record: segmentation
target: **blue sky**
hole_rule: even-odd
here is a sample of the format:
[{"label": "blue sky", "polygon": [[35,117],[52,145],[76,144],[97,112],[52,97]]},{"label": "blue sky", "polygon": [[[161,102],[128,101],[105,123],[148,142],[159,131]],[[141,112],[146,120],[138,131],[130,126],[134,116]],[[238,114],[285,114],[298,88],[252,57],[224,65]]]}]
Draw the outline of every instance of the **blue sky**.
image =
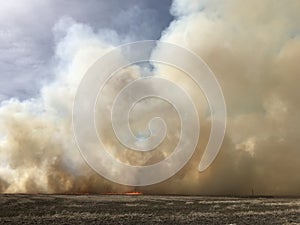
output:
[{"label": "blue sky", "polygon": [[13,97],[21,100],[36,96],[42,83],[53,78],[53,57],[55,46],[55,38],[53,32],[53,28],[58,21],[64,17],[70,17],[78,22],[87,24],[95,30],[104,29],[108,29],[113,30],[121,36],[128,37],[133,40],[152,39],[159,39],[161,33],[169,24],[173,19],[169,12],[171,1],[167,0],[162,1],[158,0],[149,1],[147,0],[124,0],[126,1],[112,0],[108,1],[102,0],[92,0],[84,1],[78,0],[70,1],[48,0],[41,1],[37,0],[29,0],[21,1],[14,0],[2,2],[0,8],[0,101],[6,99]]}]

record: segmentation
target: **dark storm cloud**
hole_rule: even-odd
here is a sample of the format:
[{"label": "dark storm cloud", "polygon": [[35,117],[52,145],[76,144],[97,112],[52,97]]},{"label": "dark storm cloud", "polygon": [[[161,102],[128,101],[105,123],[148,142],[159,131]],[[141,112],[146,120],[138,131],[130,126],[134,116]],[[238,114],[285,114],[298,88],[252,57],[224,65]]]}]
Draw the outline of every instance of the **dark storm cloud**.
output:
[{"label": "dark storm cloud", "polygon": [[111,0],[112,1],[96,0],[82,1],[78,0],[72,1],[68,1],[48,0],[44,1],[32,0],[24,1],[12,1],[2,2],[0,8],[0,101],[12,97],[23,99],[33,96],[38,92],[41,83],[53,77],[52,72],[52,58],[54,51],[54,36],[52,30],[54,25],[63,17],[72,17],[75,21],[88,24],[95,30],[104,29],[108,29],[115,30],[117,34],[130,40],[147,39],[158,39],[162,30],[167,26],[172,19],[168,11],[171,3],[169,0],[163,2],[158,0],[150,1],[126,0],[127,1]]}]

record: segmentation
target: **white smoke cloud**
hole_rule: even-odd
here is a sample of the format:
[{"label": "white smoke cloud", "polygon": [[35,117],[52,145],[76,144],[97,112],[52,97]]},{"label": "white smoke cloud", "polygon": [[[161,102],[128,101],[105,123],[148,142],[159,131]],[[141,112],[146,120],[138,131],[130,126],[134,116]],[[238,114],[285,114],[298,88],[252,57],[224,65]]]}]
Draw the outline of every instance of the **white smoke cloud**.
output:
[{"label": "white smoke cloud", "polygon": [[[190,163],[174,177],[163,183],[141,188],[144,193],[233,194],[251,194],[252,190],[257,194],[280,195],[300,195],[300,178],[298,174],[300,170],[298,140],[299,110],[298,77],[300,70],[298,60],[300,56],[300,17],[297,11],[300,7],[299,1],[295,0],[274,2],[270,0],[262,2],[257,0],[245,2],[235,0],[229,1],[217,1],[175,0],[170,11],[177,17],[163,33],[161,40],[178,44],[190,49],[203,58],[215,73],[223,89],[228,109],[228,126],[225,140],[219,155],[211,167],[203,173],[197,172],[197,166],[210,129],[209,123],[204,123],[197,152]],[[110,30],[93,31],[89,26],[77,23],[68,17],[56,24],[53,30],[57,40],[55,55],[58,62],[56,69],[56,78],[52,83],[44,85],[38,98],[21,101],[12,99],[1,103],[0,112],[0,192],[100,192],[127,191],[131,188],[113,184],[100,177],[87,166],[81,157],[74,142],[71,123],[73,99],[79,83],[86,69],[97,59],[120,41],[117,33]],[[173,69],[164,68],[170,79],[184,83]],[[198,91],[192,97],[197,97]]]},{"label": "white smoke cloud", "polygon": [[300,178],[297,173],[300,169],[299,157],[300,153],[297,142],[299,119],[297,115],[299,111],[299,99],[296,85],[300,69],[297,61],[300,49],[299,15],[296,10],[300,8],[299,1],[283,1],[279,2],[269,1],[253,1],[249,2],[233,1],[186,1],[176,0],[173,5],[172,12],[178,17],[164,33],[162,40],[179,44],[191,49],[204,59],[215,73],[223,89],[228,109],[228,119],[227,136],[220,155],[207,174],[197,175],[186,178],[191,180],[199,179],[192,191],[196,193],[221,194],[250,194],[252,189],[258,194],[264,194],[299,195]]},{"label": "white smoke cloud", "polygon": [[0,146],[0,169],[1,183],[0,187],[2,192],[93,192],[114,189],[112,188],[107,189],[106,181],[104,181],[95,174],[89,168],[84,162],[80,155],[74,140],[71,123],[73,100],[79,83],[84,73],[93,61],[97,59],[111,48],[112,46],[105,41],[110,37],[116,38],[115,33],[108,31],[104,31],[97,33],[93,32],[89,26],[78,23],[69,18],[63,18],[54,28],[55,35],[62,35],[63,30],[68,29],[57,44],[56,51],[56,55],[58,62],[56,73],[56,79],[51,83],[44,86],[41,90],[40,97],[23,101],[12,99],[1,102],[0,113],[1,122],[0,129],[0,135],[1,139]]}]

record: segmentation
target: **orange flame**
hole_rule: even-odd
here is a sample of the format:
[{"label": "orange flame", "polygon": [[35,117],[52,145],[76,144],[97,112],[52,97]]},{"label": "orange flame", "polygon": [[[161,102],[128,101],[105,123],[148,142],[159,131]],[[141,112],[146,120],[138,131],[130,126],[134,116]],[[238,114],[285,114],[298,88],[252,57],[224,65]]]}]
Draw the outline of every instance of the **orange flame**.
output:
[{"label": "orange flame", "polygon": [[126,195],[142,195],[142,192],[128,192],[126,193],[124,194]]},{"label": "orange flame", "polygon": [[117,193],[112,192],[106,193],[104,194],[111,195],[131,195],[129,196],[134,195],[142,195],[142,192],[139,192],[135,191],[133,192],[129,192],[121,193],[115,192]]}]

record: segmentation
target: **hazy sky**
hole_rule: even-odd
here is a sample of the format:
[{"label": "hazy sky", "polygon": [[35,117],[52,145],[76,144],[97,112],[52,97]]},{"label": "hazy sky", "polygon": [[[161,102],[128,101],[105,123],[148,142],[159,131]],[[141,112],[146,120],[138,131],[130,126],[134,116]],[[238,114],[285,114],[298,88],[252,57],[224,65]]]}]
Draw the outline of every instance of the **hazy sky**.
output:
[{"label": "hazy sky", "polygon": [[123,0],[125,1],[113,0],[108,1],[102,0],[92,0],[84,1],[78,0],[70,1],[48,0],[29,0],[25,1],[15,0],[1,2],[0,11],[0,100],[7,99],[13,97],[23,99],[36,96],[42,81],[53,78],[53,73],[51,64],[55,60],[53,57],[55,45],[55,40],[53,28],[60,19],[66,17],[72,17],[75,21],[87,24],[97,31],[104,29],[114,30],[119,35],[135,40],[144,39],[159,39],[162,30],[168,26],[173,17],[169,13],[171,1],[167,0],[162,1],[158,0],[146,1],[148,0]]}]

